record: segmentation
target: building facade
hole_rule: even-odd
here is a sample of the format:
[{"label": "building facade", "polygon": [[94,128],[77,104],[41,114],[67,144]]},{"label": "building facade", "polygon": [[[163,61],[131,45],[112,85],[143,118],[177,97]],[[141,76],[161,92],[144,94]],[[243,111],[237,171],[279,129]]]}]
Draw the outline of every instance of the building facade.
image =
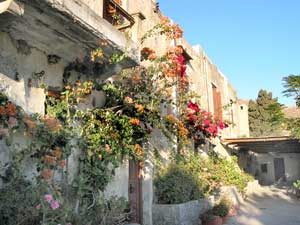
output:
[{"label": "building facade", "polygon": [[[45,111],[44,104],[46,96],[41,84],[58,91],[62,89],[66,80],[86,80],[94,78],[101,82],[116,74],[123,69],[133,67],[140,64],[140,51],[145,47],[149,47],[155,50],[157,54],[163,54],[167,49],[178,45],[182,46],[188,58],[187,63],[187,74],[191,81],[189,88],[201,96],[201,107],[206,110],[231,123],[230,127],[221,134],[223,138],[234,138],[249,135],[247,102],[240,100],[235,90],[229,81],[209,58],[200,46],[191,46],[185,38],[178,41],[168,40],[162,35],[148,38],[141,44],[142,37],[159,22],[163,15],[156,1],[148,0],[135,1],[131,0],[116,1],[110,0],[21,0],[17,1],[7,1],[7,5],[2,5],[2,12],[0,16],[0,91],[6,93],[11,101],[20,106],[28,113],[38,113],[43,115]],[[152,225],[153,177],[155,173],[155,165],[154,160],[148,159],[141,175],[138,175],[136,165],[132,162],[127,161],[117,170],[114,179],[108,186],[106,192],[106,196],[113,195],[122,196],[129,200],[135,211],[136,217],[134,221],[147,225]],[[98,47],[101,42],[107,43],[103,49],[105,55],[111,55],[115,52],[121,54],[126,53],[126,59],[114,66],[103,66],[90,63],[88,59],[92,50]],[[0,158],[1,164],[5,164],[10,158],[5,144],[0,142]],[[163,154],[167,147],[162,136],[154,134],[152,138],[154,142],[161,142],[161,153]],[[105,100],[101,93],[95,93],[93,97],[95,101],[95,106],[101,106]],[[109,9],[109,5],[114,5],[113,11],[118,13],[121,19],[113,17]],[[226,151],[218,140],[218,150],[226,155]]]}]

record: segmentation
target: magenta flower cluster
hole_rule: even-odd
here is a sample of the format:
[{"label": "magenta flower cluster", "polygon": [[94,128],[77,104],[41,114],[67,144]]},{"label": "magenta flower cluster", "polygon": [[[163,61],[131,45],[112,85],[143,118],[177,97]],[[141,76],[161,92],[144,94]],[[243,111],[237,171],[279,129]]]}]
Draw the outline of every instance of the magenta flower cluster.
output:
[{"label": "magenta flower cluster", "polygon": [[53,198],[54,197],[50,194],[46,194],[45,196],[44,194],[44,200],[49,203],[51,208],[54,210],[59,208],[60,206],[59,202]]}]

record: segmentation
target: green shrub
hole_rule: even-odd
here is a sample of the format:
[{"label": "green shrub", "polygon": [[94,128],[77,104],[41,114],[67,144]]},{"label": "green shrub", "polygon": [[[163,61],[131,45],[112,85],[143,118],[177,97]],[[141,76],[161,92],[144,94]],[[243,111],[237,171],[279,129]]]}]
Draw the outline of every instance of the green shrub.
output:
[{"label": "green shrub", "polygon": [[4,188],[0,190],[0,218],[1,224],[10,225],[39,225],[41,218],[41,214],[35,207],[39,202],[38,196],[36,195],[36,191],[29,183],[22,180],[18,180],[8,185]]},{"label": "green shrub", "polygon": [[222,186],[236,186],[239,191],[243,192],[246,186],[249,181],[253,180],[253,177],[239,169],[237,162],[237,158],[233,156],[231,161],[215,156],[209,156],[209,158],[204,158],[199,156],[191,155],[183,161],[185,165],[192,174],[197,174],[198,180],[199,185],[204,195],[209,195]]},{"label": "green shrub", "polygon": [[188,201],[197,199],[203,196],[200,187],[196,174],[189,170],[182,162],[178,164],[171,164],[161,172],[158,175],[154,180],[155,189],[155,193],[159,204],[174,204],[183,203]]},{"label": "green shrub", "polygon": [[231,206],[231,203],[227,200],[223,198],[218,204],[214,206],[212,210],[214,215],[222,217],[225,217],[228,213]]},{"label": "green shrub", "polygon": [[0,225],[39,225],[43,224],[48,225],[55,225],[60,224],[65,225],[69,223],[76,225],[88,224],[91,225],[99,225],[116,224],[121,225],[126,224],[129,220],[129,205],[127,200],[123,198],[113,197],[106,199],[104,198],[102,193],[93,195],[93,201],[87,201],[81,200],[77,210],[75,210],[76,206],[76,197],[71,195],[68,199],[66,195],[63,202],[61,196],[53,195],[53,197],[59,201],[59,208],[54,210],[50,208],[48,203],[43,202],[44,196],[38,196],[38,187],[24,180],[16,180],[0,190]]}]

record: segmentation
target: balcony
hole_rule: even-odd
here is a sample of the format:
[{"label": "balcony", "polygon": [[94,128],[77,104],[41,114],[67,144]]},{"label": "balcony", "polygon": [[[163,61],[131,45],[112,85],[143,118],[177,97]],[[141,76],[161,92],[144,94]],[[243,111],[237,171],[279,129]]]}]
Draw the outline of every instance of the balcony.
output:
[{"label": "balcony", "polygon": [[105,19],[118,29],[121,30],[123,30],[132,26],[134,23],[135,22],[133,17],[124,10],[120,4],[113,0],[104,0],[103,14],[103,18]]},{"label": "balcony", "polygon": [[[128,57],[121,63],[123,68],[133,66],[138,64],[138,59],[137,46],[130,40],[125,37],[125,34],[119,31],[133,25],[134,21],[132,17],[120,6],[113,0],[23,0],[16,0],[17,8],[23,14],[7,12],[0,14],[0,31],[8,32],[17,40],[25,40],[30,46],[34,46],[50,55],[53,54],[58,55],[67,62],[72,62],[80,55],[87,54],[93,49],[99,47],[99,43],[104,42],[108,43],[103,50],[105,55],[110,55],[113,53],[122,53],[126,51]],[[107,5],[111,5],[114,9],[115,16],[119,16],[123,22],[119,24],[114,18],[109,18],[105,9]]]}]

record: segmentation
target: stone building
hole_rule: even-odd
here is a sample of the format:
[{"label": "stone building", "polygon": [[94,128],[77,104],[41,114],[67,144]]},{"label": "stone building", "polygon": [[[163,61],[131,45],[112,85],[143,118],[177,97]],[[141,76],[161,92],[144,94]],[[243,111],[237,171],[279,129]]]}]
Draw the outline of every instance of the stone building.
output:
[{"label": "stone building", "polygon": [[228,139],[225,140],[227,144],[231,147],[238,156],[238,163],[241,168],[248,173],[253,175],[262,185],[283,184],[287,184],[289,185],[300,177],[300,145],[299,141],[288,137],[262,137],[260,138],[250,138]]},{"label": "stone building", "polygon": [[[139,44],[144,34],[159,22],[162,14],[156,1],[150,0],[135,1],[131,0],[123,0],[121,6],[112,0],[20,0],[14,1],[6,0],[6,5],[1,4],[0,12],[0,90],[8,95],[11,101],[22,107],[28,113],[37,113],[44,114],[44,106],[45,96],[42,84],[54,90],[62,90],[65,80],[87,80],[92,77],[100,81],[107,79],[124,68],[129,68],[139,64],[139,51],[146,46],[154,49],[159,55],[171,46],[181,45],[187,57],[187,73],[191,80],[190,89],[201,95],[201,107],[232,123],[230,127],[222,133],[223,137],[232,138],[249,135],[247,112],[247,103],[239,99],[235,90],[228,80],[212,62],[200,46],[191,46],[184,38],[176,42],[167,40],[162,36],[149,38],[143,44]],[[155,169],[153,160],[149,159],[146,164],[141,177],[137,176],[136,168],[133,162],[124,163],[117,171],[114,179],[107,189],[106,194],[122,196],[128,199],[136,212],[136,217],[133,221],[148,225],[152,225],[152,217],[153,189],[152,180]],[[108,43],[103,49],[104,55],[108,56],[116,52],[120,54],[126,53],[127,57],[122,62],[112,66],[103,66],[88,62],[90,51],[98,47],[100,42]],[[113,4],[122,16],[122,24],[118,23],[108,16],[106,8],[109,3]],[[0,163],[6,162],[9,158],[5,144],[0,141]],[[102,93],[94,93],[95,106],[102,106],[104,99]],[[226,155],[226,151],[217,140],[219,151]],[[161,141],[163,137],[154,135],[153,139]],[[162,143],[162,154],[166,146]]]}]

